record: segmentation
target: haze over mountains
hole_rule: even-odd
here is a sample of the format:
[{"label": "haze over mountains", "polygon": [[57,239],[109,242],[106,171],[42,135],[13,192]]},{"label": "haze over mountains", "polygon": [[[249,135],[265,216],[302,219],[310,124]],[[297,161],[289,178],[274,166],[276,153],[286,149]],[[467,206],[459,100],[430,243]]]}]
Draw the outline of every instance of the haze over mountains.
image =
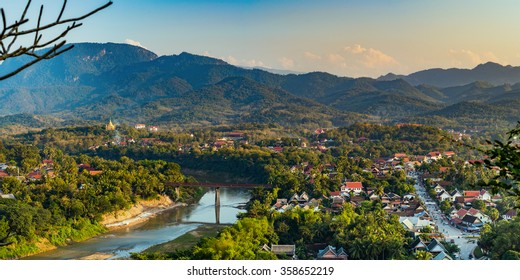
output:
[{"label": "haze over mountains", "polygon": [[[16,116],[4,117],[19,114],[26,124],[33,114],[38,115],[44,126],[62,121],[73,122],[88,120],[104,121],[110,118],[133,124],[137,122],[182,126],[230,124],[247,122],[280,124],[286,126],[338,126],[360,121],[437,123],[446,126],[481,126],[491,123],[513,123],[520,118],[520,67],[503,66],[493,63],[487,63],[471,69],[430,69],[404,76],[389,74],[378,79],[339,77],[321,72],[281,75],[258,69],[245,69],[231,65],[221,60],[187,53],[159,57],[146,49],[124,44],[103,44],[84,43],[76,45],[74,49],[54,59],[37,64],[18,75],[1,83],[0,88],[0,125],[16,122]],[[8,71],[21,63],[24,59],[10,59],[0,66],[0,72]]]}]

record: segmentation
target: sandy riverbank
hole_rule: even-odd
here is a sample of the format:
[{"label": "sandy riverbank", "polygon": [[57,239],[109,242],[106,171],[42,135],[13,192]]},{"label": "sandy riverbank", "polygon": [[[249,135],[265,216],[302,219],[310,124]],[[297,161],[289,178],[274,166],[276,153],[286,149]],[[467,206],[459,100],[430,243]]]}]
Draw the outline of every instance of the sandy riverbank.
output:
[{"label": "sandy riverbank", "polygon": [[160,196],[159,199],[148,201],[142,201],[127,210],[117,212],[104,215],[101,224],[110,230],[120,229],[138,224],[144,222],[162,212],[178,207],[187,206],[185,203],[176,203],[166,196]]}]

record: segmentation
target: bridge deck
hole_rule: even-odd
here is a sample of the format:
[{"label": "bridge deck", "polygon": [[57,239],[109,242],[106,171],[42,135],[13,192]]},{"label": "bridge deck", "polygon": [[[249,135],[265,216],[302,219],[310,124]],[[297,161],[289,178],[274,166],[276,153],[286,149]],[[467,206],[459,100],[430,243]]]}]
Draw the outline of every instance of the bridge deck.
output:
[{"label": "bridge deck", "polygon": [[267,188],[269,189],[273,187],[271,185],[259,184],[238,184],[216,183],[181,183],[171,182],[166,184],[169,186],[180,187],[211,187],[215,188],[219,187],[224,188]]}]

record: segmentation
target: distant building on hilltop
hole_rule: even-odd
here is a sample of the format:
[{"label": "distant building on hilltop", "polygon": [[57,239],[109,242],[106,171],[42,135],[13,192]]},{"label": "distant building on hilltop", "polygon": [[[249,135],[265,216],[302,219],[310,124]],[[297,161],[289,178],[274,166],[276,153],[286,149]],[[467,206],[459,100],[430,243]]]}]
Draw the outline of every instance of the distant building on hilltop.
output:
[{"label": "distant building on hilltop", "polygon": [[116,129],[116,126],[112,123],[111,119],[109,122],[105,127],[107,131],[112,131]]},{"label": "distant building on hilltop", "polygon": [[135,127],[135,129],[145,129],[146,127],[146,125],[144,124],[137,124],[133,127]]}]

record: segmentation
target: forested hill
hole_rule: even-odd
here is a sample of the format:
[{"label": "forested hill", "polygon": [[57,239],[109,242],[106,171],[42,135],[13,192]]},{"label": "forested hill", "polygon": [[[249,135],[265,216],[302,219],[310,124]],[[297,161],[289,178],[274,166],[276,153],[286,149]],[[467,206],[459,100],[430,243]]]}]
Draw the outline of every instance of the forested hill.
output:
[{"label": "forested hill", "polygon": [[[231,124],[248,122],[255,123],[273,123],[285,126],[338,126],[361,121],[386,121],[390,122],[421,121],[435,115],[441,122],[471,126],[484,124],[489,114],[500,121],[508,123],[520,117],[512,107],[520,103],[520,85],[502,85],[474,80],[468,75],[468,85],[444,87],[422,84],[417,86],[407,77],[387,76],[383,79],[338,77],[324,72],[281,75],[258,69],[246,69],[231,65],[219,59],[185,53],[168,56],[159,56],[143,48],[122,44],[103,44],[83,43],[75,45],[74,49],[52,60],[42,62],[12,78],[0,83],[0,116],[20,114],[52,116],[51,120],[61,120],[69,124],[89,120],[105,121],[110,118],[123,122],[131,123],[142,122],[168,126],[173,124],[182,126]],[[0,72],[8,71],[23,62],[22,58],[8,60],[0,66]],[[466,110],[454,115],[451,109],[475,103],[487,110]],[[479,68],[477,79],[485,77],[486,69],[500,69],[495,65],[486,65]]]}]

